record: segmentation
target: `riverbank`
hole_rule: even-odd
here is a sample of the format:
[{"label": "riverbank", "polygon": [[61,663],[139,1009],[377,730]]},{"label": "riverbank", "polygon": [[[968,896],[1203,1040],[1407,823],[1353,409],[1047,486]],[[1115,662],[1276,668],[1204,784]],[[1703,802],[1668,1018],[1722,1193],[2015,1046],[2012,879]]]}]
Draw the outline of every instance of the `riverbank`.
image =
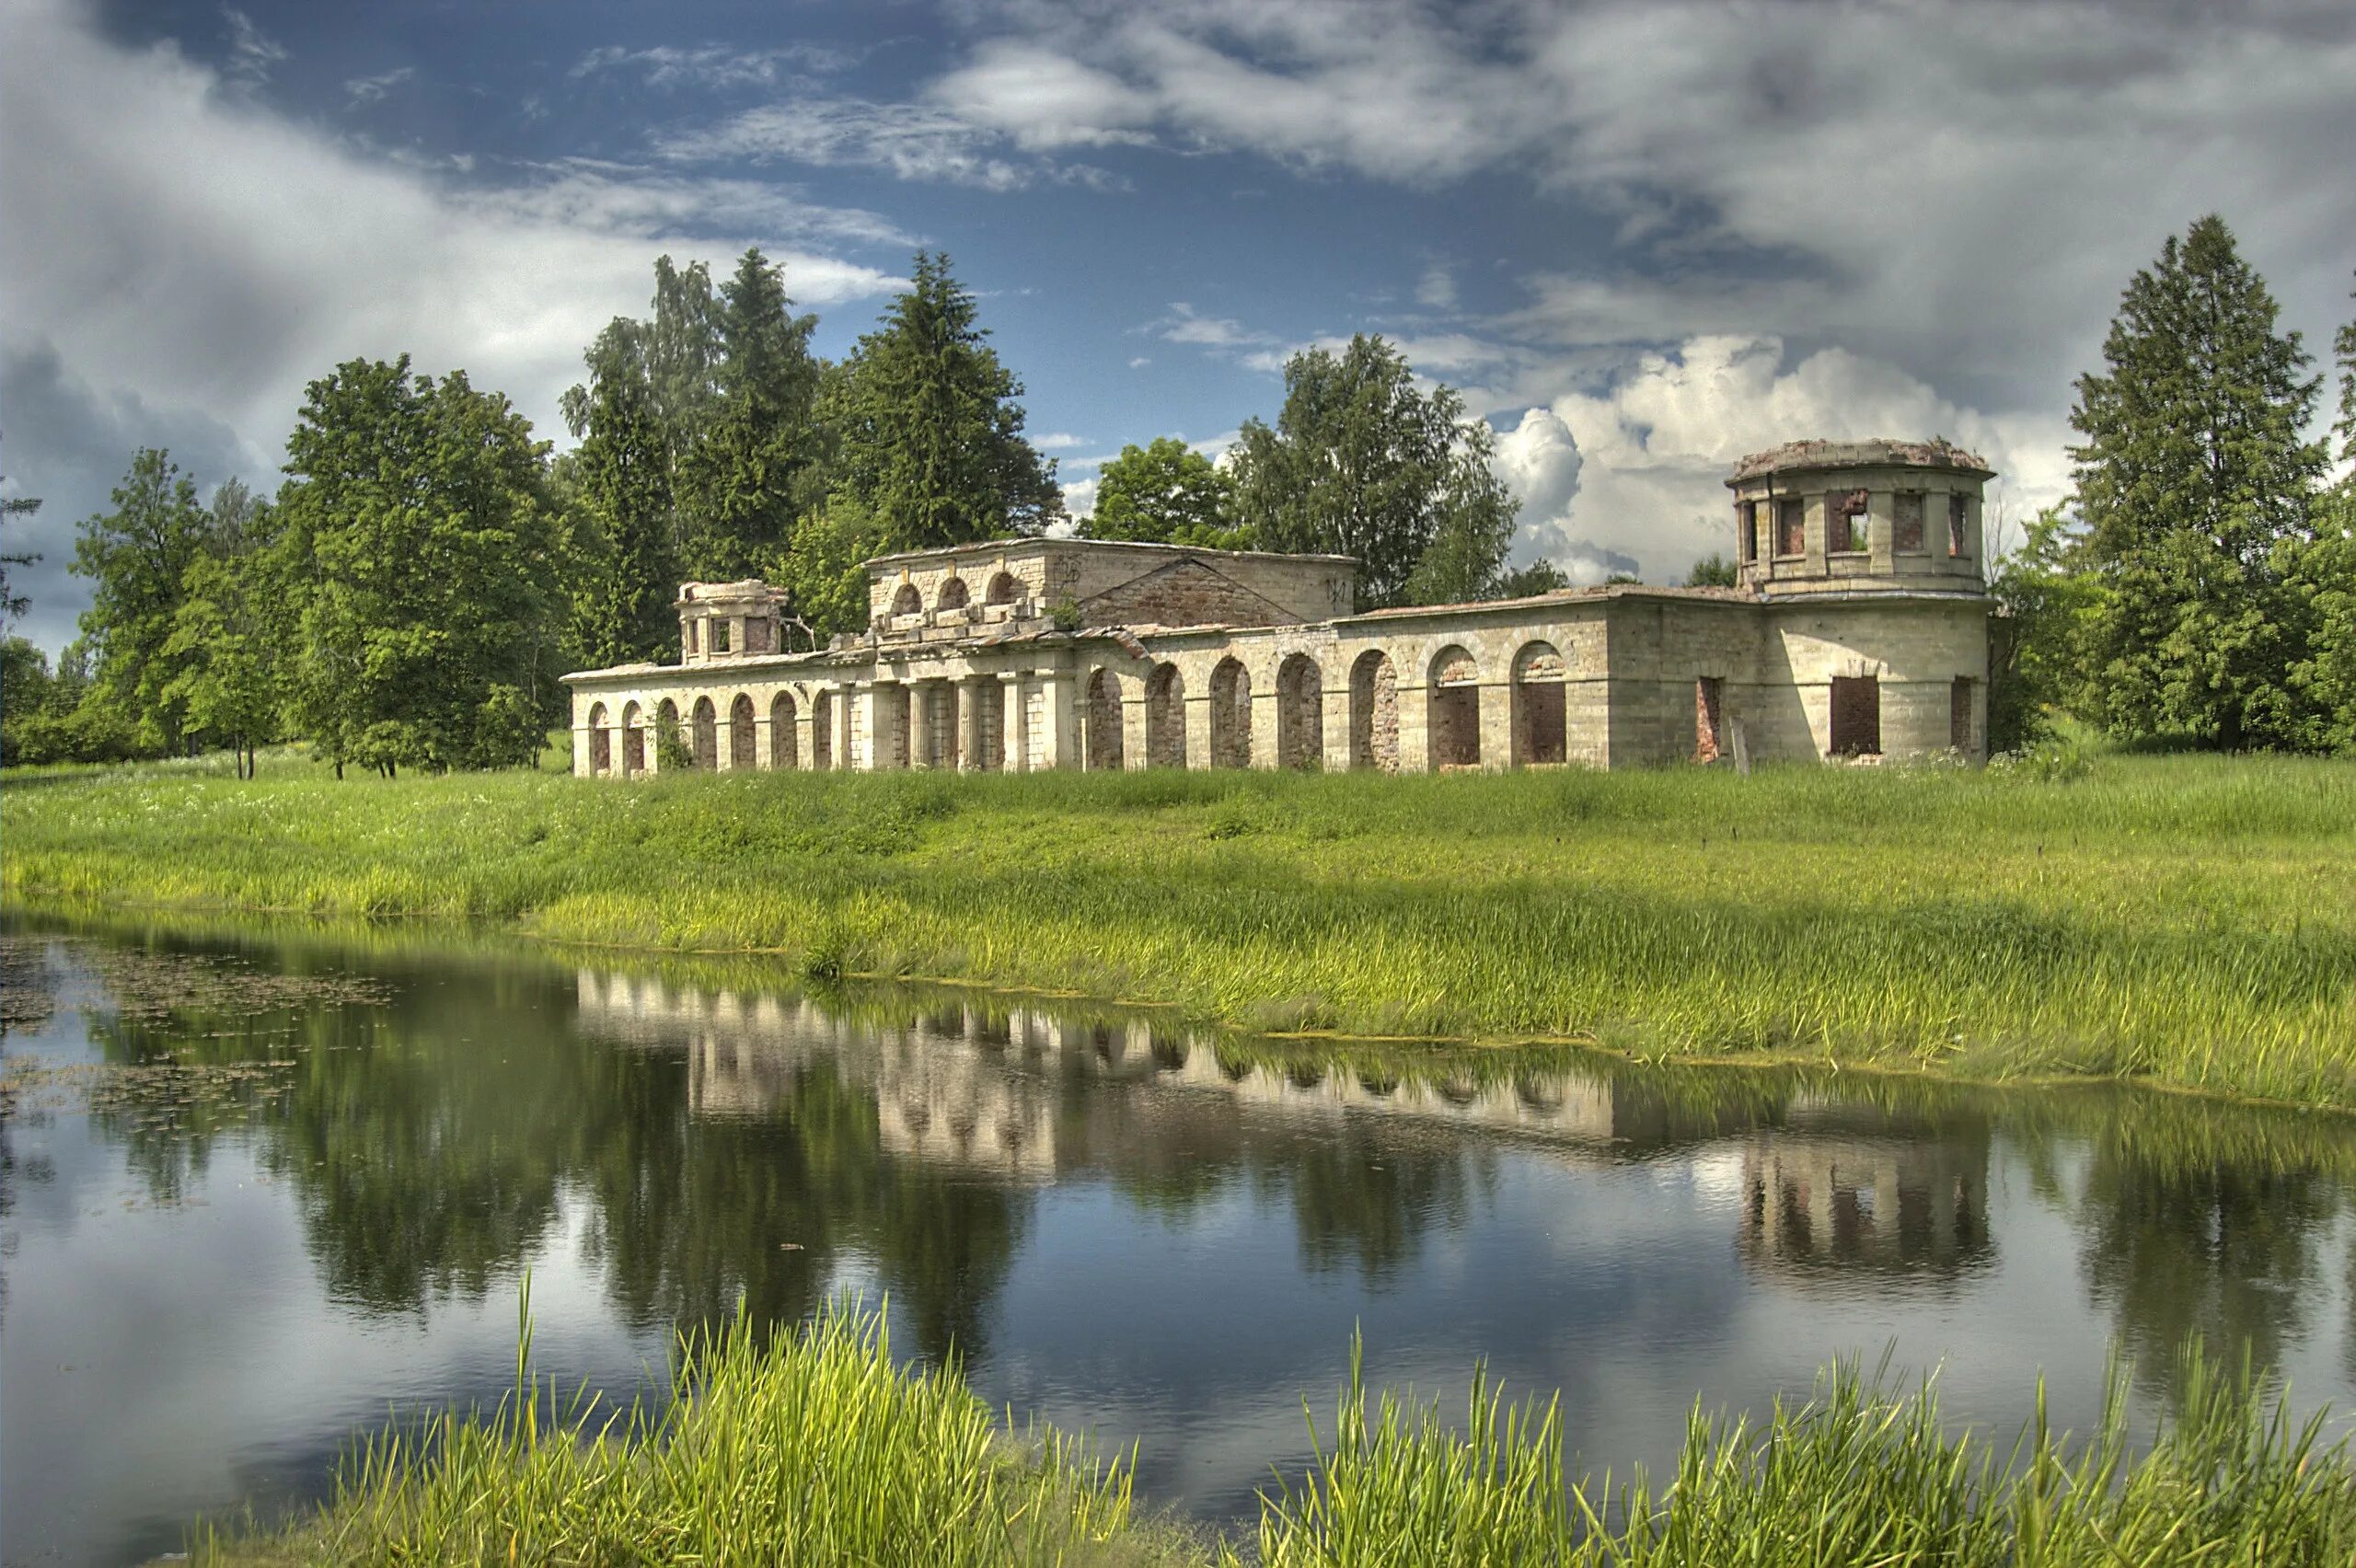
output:
[{"label": "riverbank", "polygon": [[1591,1040],[1641,1057],[1798,1055],[1990,1078],[2053,1073],[2131,1076],[2174,1086],[2317,1105],[2356,1104],[2356,767],[2311,759],[2106,755],[2072,779],[1954,769],[1682,770],[1396,778],[1260,774],[681,776],[625,787],[532,773],[337,782],[309,767],[246,783],[202,766],[57,771],[0,786],[0,891],[19,901],[462,918],[556,940],[691,951],[771,953],[806,975],[925,976],[1159,1004],[1237,1028],[1397,1036]]},{"label": "riverbank", "polygon": [[[2099,1428],[2075,1441],[2035,1423],[2007,1449],[1988,1435],[1947,1433],[1934,1388],[1897,1393],[1848,1367],[1828,1370],[1810,1401],[1781,1406],[1757,1428],[1694,1413],[1680,1459],[1665,1484],[1566,1477],[1558,1409],[1508,1401],[1476,1376],[1461,1424],[1426,1405],[1369,1397],[1355,1369],[1330,1422],[1312,1416],[1317,1462],[1262,1493],[1253,1560],[1268,1568],[1473,1562],[1701,1568],[1738,1561],[1765,1564],[2108,1564],[2168,1561],[2336,1565],[2356,1551],[2356,1483],[2344,1446],[2324,1447],[2245,1374],[2236,1378],[2189,1347],[2176,1412],[2142,1451],[2130,1435],[2121,1378]],[[1126,1469],[1050,1427],[1011,1433],[964,1385],[954,1366],[897,1366],[877,1316],[839,1310],[760,1344],[741,1317],[729,1333],[682,1340],[675,1397],[659,1412],[598,1412],[531,1378],[525,1327],[516,1393],[492,1412],[377,1435],[345,1460],[331,1504],[277,1533],[200,1533],[192,1557],[221,1567],[376,1562],[1016,1564],[1237,1567],[1236,1546],[1136,1514]]]}]

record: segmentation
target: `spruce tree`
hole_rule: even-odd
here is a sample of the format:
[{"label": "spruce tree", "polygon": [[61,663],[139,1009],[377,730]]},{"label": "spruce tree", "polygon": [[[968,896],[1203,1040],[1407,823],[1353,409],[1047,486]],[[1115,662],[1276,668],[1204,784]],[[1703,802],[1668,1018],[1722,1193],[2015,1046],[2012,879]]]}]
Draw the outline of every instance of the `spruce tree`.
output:
[{"label": "spruce tree", "polygon": [[825,410],[838,444],[839,484],[848,498],[872,515],[895,548],[930,548],[1041,530],[1063,512],[1052,460],[1044,460],[1022,435],[1022,385],[999,361],[977,323],[974,298],[952,277],[948,256],[918,253],[912,287],[897,297],[877,330],[863,336],[831,387]]},{"label": "spruce tree", "polygon": [[663,658],[676,640],[674,597],[681,574],[673,530],[669,463],[663,433],[646,377],[625,374],[599,377],[586,435],[572,461],[582,527],[573,612],[575,642],[582,657],[598,667]]},{"label": "spruce tree", "polygon": [[812,413],[821,370],[808,349],[816,317],[793,315],[780,269],[755,248],[745,252],[735,273],[721,289],[717,402],[708,431],[689,447],[678,471],[681,562],[691,579],[741,578],[784,547],[793,516],[819,496],[811,478],[817,453]]},{"label": "spruce tree", "polygon": [[2292,669],[2290,681],[2303,706],[2304,742],[2314,750],[2356,751],[2356,318],[2340,327],[2334,342],[2339,377],[2339,408],[2335,429],[2342,471],[2338,481],[2316,499],[2315,537],[2296,550],[2292,577],[2301,602],[2304,655]]},{"label": "spruce tree", "polygon": [[2165,242],[2155,267],[2137,273],[2125,291],[2103,350],[2107,371],[2081,377],[2072,423],[2085,440],[2073,449],[2077,506],[2085,527],[2085,559],[2103,591],[2094,632],[2094,718],[2119,736],[2179,735],[2225,748],[2295,739],[2296,720],[2284,681],[2295,653],[2284,594],[2285,549],[2305,536],[2312,484],[2324,469],[2325,447],[2303,438],[2319,386],[2296,333],[2276,333],[2277,305],[2220,218],[2210,214]]}]

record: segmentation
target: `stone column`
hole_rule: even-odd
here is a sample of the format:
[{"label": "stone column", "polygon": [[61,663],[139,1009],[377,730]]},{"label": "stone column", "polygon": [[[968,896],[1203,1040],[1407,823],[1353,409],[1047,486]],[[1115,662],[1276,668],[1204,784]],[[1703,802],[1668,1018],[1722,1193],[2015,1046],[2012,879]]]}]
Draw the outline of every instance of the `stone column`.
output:
[{"label": "stone column", "polygon": [[1251,766],[1255,768],[1278,769],[1282,765],[1279,750],[1278,695],[1275,672],[1271,667],[1263,680],[1262,672],[1254,672],[1250,709]]},{"label": "stone column", "polygon": [[1041,738],[1039,766],[1063,769],[1077,767],[1078,719],[1074,676],[1068,671],[1051,670],[1042,672],[1045,734]]},{"label": "stone column", "polygon": [[1135,681],[1125,679],[1121,682],[1121,715],[1124,769],[1142,770],[1150,763],[1148,737],[1146,688],[1151,674],[1149,664],[1145,675]]},{"label": "stone column", "polygon": [[835,732],[832,747],[833,767],[838,770],[852,770],[858,764],[853,751],[855,704],[860,700],[872,701],[872,683],[844,683],[834,690],[834,700],[830,703],[831,720]]},{"label": "stone column", "polygon": [[594,742],[592,726],[576,724],[572,730],[573,760],[572,774],[579,778],[593,776],[593,756]]},{"label": "stone column", "polygon": [[863,696],[866,706],[867,753],[864,768],[869,771],[884,771],[902,765],[895,757],[892,732],[905,689],[891,682],[879,680],[868,684]]},{"label": "stone column", "polygon": [[1512,766],[1512,688],[1509,682],[1484,682],[1477,686],[1480,765],[1486,771],[1503,770]]},{"label": "stone column", "polygon": [[[1352,767],[1349,672],[1338,649],[1330,656],[1333,663],[1342,667],[1326,671],[1325,679],[1330,683],[1322,694],[1321,749],[1324,772],[1346,772]],[[1340,683],[1338,689],[1330,684],[1338,673]]]},{"label": "stone column", "polygon": [[756,706],[755,712],[753,755],[755,771],[770,770],[774,766],[774,714]]},{"label": "stone column", "polygon": [[1402,774],[1434,771],[1431,751],[1431,705],[1436,689],[1426,678],[1411,685],[1403,677],[1396,686],[1399,770]]},{"label": "stone column", "polygon": [[994,770],[992,757],[994,733],[1002,732],[1002,726],[993,727],[990,721],[990,707],[985,694],[998,688],[994,677],[969,674],[961,683],[960,716],[964,732],[960,762],[962,770],[978,772]]},{"label": "stone column", "polygon": [[1184,721],[1185,728],[1186,765],[1191,770],[1205,770],[1213,767],[1211,740],[1212,727],[1208,673],[1205,672],[1196,679],[1187,680],[1184,703]]},{"label": "stone column", "polygon": [[1023,678],[1019,671],[999,675],[1001,705],[1002,769],[1009,772],[1026,771],[1024,708],[1025,697]]}]

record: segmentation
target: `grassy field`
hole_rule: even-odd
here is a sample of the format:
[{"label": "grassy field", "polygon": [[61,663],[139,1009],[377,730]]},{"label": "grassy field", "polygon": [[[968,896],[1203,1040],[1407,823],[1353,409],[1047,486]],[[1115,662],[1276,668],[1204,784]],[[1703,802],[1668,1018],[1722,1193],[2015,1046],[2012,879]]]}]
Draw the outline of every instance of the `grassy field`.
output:
[{"label": "grassy field", "polygon": [[[1395,1564],[1559,1564],[1565,1568],[1724,1568],[1724,1564],[2064,1568],[2190,1562],[2336,1566],[2356,1555],[2356,1482],[2344,1449],[2317,1444],[2321,1420],[2297,1426],[2248,1375],[2232,1376],[2189,1347],[2176,1413],[2143,1449],[2129,1436],[2121,1378],[2101,1427],[2075,1442],[2034,1422],[2009,1448],[1945,1430],[1934,1389],[1896,1392],[1848,1367],[1825,1374],[1811,1401],[1779,1408],[1757,1427],[1694,1413],[1680,1460],[1664,1483],[1565,1478],[1558,1411],[1508,1403],[1476,1378],[1464,1420],[1386,1396],[1372,1407],[1355,1370],[1330,1424],[1312,1420],[1318,1462],[1264,1492],[1253,1559],[1265,1568],[1395,1568]],[[759,1345],[743,1331],[683,1341],[677,1396],[661,1410],[584,1420],[529,1376],[527,1328],[515,1393],[494,1412],[367,1440],[344,1465],[334,1502],[280,1533],[200,1536],[192,1557],[216,1564],[406,1562],[1009,1565],[1240,1564],[1234,1546],[1133,1516],[1127,1471],[1051,1430],[1010,1433],[947,1367],[897,1368],[875,1316],[849,1311]]]},{"label": "grassy field", "polygon": [[1776,1055],[1939,1067],[1964,1076],[2096,1073],[2312,1104],[2356,1106],[2356,765],[2303,758],[2106,755],[2073,779],[1944,768],[1696,770],[1392,778],[1261,774],[682,776],[625,787],[540,773],[334,781],[315,766],[283,760],[248,784],[204,764],[10,774],[0,789],[0,890],[17,901],[461,918],[564,941],[688,951],[775,952],[804,974],[927,976],[1154,1003],[1248,1029],[1388,1035],[1590,1039],[1641,1057]]}]

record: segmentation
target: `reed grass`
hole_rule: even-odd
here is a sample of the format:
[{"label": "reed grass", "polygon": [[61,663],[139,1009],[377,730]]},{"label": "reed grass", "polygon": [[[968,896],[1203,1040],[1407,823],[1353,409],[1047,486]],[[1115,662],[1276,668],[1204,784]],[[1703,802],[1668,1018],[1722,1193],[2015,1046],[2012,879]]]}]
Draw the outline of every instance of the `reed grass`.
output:
[{"label": "reed grass", "polygon": [[1596,1041],[1645,1058],[1771,1055],[1937,1067],[1965,1077],[2096,1074],[2313,1104],[2356,1107],[2356,765],[2304,758],[2108,755],[2075,780],[1946,768],[1552,772],[1444,778],[1169,772],[980,778],[768,774],[667,777],[628,787],[532,773],[336,783],[296,764],[250,783],[186,767],[54,771],[0,786],[0,891],[15,900],[463,919],[560,940],[687,951],[765,951],[807,975],[922,976],[1170,1005],[1204,1020],[1264,1031]]},{"label": "reed grass", "polygon": [[905,1564],[1184,1564],[1239,1568],[1245,1550],[1265,1568],[1519,1564],[1567,1568],[2112,1568],[2181,1563],[2336,1567],[2356,1558],[2356,1481],[2345,1447],[2320,1445],[2321,1414],[2299,1424],[2246,1362],[2235,1372],[2189,1343],[2176,1411],[2140,1446],[2130,1432],[2125,1369],[2115,1367],[2105,1417],[2084,1441],[2052,1433],[2038,1412],[2010,1447],[1945,1426],[1932,1382],[1902,1394],[1848,1363],[1821,1374],[1815,1395],[1753,1424],[1696,1412],[1669,1480],[1565,1483],[1558,1409],[1511,1403],[1476,1373],[1466,1420],[1451,1425],[1432,1404],[1368,1392],[1357,1347],[1335,1419],[1306,1474],[1264,1491],[1254,1541],[1219,1541],[1136,1515],[1126,1471],[1051,1428],[1015,1436],[966,1390],[954,1369],[895,1364],[881,1316],[848,1307],[766,1342],[745,1329],[682,1340],[676,1397],[656,1416],[639,1407],[599,1423],[591,1401],[560,1402],[531,1376],[526,1324],[515,1392],[493,1412],[369,1437],[345,1461],[335,1497],[315,1516],[277,1532],[201,1533],[194,1557],[214,1564],[388,1562]]}]

